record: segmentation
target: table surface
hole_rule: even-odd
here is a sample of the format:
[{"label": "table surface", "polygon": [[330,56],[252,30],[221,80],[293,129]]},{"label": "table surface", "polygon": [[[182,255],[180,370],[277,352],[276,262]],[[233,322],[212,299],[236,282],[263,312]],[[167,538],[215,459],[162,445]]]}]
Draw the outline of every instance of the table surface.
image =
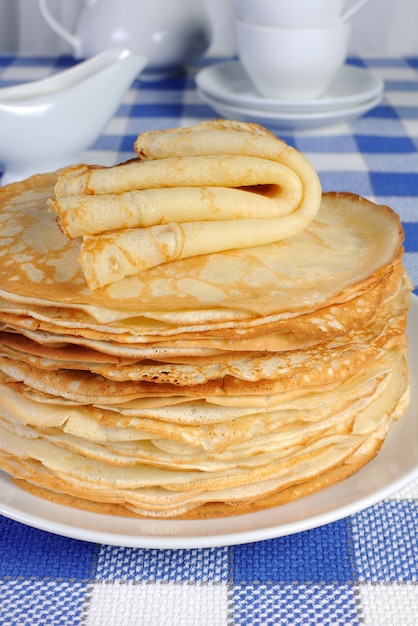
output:
[{"label": "table surface", "polygon": [[[234,545],[174,549],[107,545],[60,536],[0,516],[0,625],[33,626],[37,625],[136,626],[269,625],[316,625],[415,626],[418,622],[418,561],[417,557],[418,479],[382,500],[351,515],[313,529],[271,539]],[[384,79],[385,90],[382,102],[360,119],[334,126],[295,132],[272,130],[309,158],[319,175],[324,190],[351,191],[392,207],[401,217],[405,232],[405,263],[418,295],[418,58],[354,58],[349,61]],[[157,82],[134,82],[115,115],[93,146],[85,154],[85,161],[110,165],[133,157],[133,142],[142,131],[192,125],[202,120],[216,118],[216,113],[199,99],[194,83],[195,67],[183,76]],[[0,55],[0,87],[43,78],[74,64],[72,57],[47,58]]]}]

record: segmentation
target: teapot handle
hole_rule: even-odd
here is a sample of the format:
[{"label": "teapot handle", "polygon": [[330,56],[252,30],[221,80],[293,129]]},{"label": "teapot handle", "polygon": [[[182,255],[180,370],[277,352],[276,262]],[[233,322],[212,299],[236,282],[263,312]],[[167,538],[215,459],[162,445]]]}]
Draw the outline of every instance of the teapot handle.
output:
[{"label": "teapot handle", "polygon": [[47,0],[38,0],[38,9],[41,15],[45,21],[50,27],[56,33],[65,41],[71,46],[73,50],[74,56],[78,57],[82,56],[81,46],[81,42],[79,38],[75,35],[71,33],[60,24],[54,17],[50,12],[47,2]]}]

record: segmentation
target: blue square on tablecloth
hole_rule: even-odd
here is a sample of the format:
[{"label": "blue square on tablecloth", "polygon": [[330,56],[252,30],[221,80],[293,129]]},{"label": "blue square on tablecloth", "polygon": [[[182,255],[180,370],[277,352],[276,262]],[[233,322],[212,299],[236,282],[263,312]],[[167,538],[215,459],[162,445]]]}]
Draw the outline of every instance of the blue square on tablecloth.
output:
[{"label": "blue square on tablecloth", "polygon": [[182,92],[186,89],[195,89],[195,82],[193,77],[184,74],[181,75],[170,77],[156,81],[152,81],[142,80],[140,76],[139,80],[140,84],[140,88],[144,90],[157,91],[169,91],[178,90]]},{"label": "blue square on tablecloth", "polygon": [[286,626],[324,626],[325,624],[335,626],[358,626],[360,622],[358,617],[355,591],[351,585],[295,584],[269,585],[260,584],[235,586],[233,590],[233,614],[235,626],[246,626],[250,624]]},{"label": "blue square on tablecloth", "polygon": [[362,59],[358,57],[350,55],[347,59],[347,63],[351,65],[353,65],[357,67],[366,67],[366,59]]},{"label": "blue square on tablecloth", "polygon": [[82,583],[66,582],[22,580],[15,580],[11,581],[0,581],[0,626],[10,626],[14,624],[18,626],[65,626],[82,623],[82,612],[87,589],[87,585]]},{"label": "blue square on tablecloth", "polygon": [[355,577],[358,581],[380,583],[418,582],[418,502],[401,500],[399,501],[384,501],[354,515],[350,519],[352,531],[353,566],[356,570]]},{"label": "blue square on tablecloth", "polygon": [[110,546],[105,545],[100,548],[95,576],[96,580],[117,580],[151,582],[171,582],[198,583],[202,584],[227,581],[229,576],[229,553],[227,547],[194,549],[187,550],[183,549],[176,550],[166,549],[147,549]]},{"label": "blue square on tablecloth", "polygon": [[138,136],[138,134],[127,134],[120,138],[120,144],[119,148],[118,148],[120,152],[132,152],[132,158],[138,157],[134,151],[134,144]]},{"label": "blue square on tablecloth", "polygon": [[[418,229],[416,224],[412,223],[404,222],[403,227],[405,235],[405,239],[404,246],[406,252],[418,252]],[[418,215],[417,218],[418,221]]]},{"label": "blue square on tablecloth", "polygon": [[243,546],[237,546],[233,549],[234,553],[233,576],[235,584],[250,584],[256,581],[260,584],[289,583],[330,583],[345,582],[352,579],[351,563],[346,521],[342,520],[337,522],[306,532]]},{"label": "blue square on tablecloth", "polygon": [[129,117],[130,119],[139,118],[164,118],[168,117],[173,119],[173,127],[178,125],[178,120],[181,116],[183,107],[182,103],[170,103],[157,102],[153,103],[148,103],[128,105],[122,105],[119,109],[117,115],[119,117]]},{"label": "blue square on tablecloth", "polygon": [[56,58],[53,65],[55,69],[56,68],[60,70],[65,70],[63,69],[69,68],[83,61],[80,59],[76,59],[71,55],[65,54]]},{"label": "blue square on tablecloth", "polygon": [[381,153],[385,154],[390,153],[416,153],[416,147],[409,137],[397,136],[377,136],[361,134],[357,134],[354,136],[358,145],[359,151],[365,154],[370,153]]},{"label": "blue square on tablecloth", "polygon": [[386,120],[389,119],[398,119],[398,115],[395,108],[391,106],[383,104],[380,104],[369,111],[362,117],[366,119],[369,118],[377,118]]},{"label": "blue square on tablecloth", "polygon": [[2,53],[0,56],[0,67],[3,68],[10,66],[14,61],[15,57],[16,56],[12,55]]},{"label": "blue square on tablecloth", "polygon": [[381,172],[372,172],[370,174],[370,178],[374,193],[377,196],[416,196],[418,192],[418,173],[412,172],[408,173]]},{"label": "blue square on tablecloth", "polygon": [[406,56],[408,57],[405,57],[405,61],[412,67],[418,70],[418,56],[410,57]]},{"label": "blue square on tablecloth", "polygon": [[52,579],[75,579],[79,580],[91,578],[94,569],[97,550],[96,544],[70,539],[28,527],[0,516],[0,578],[5,577],[17,578],[19,577],[39,579],[47,578]]},{"label": "blue square on tablecloth", "polygon": [[[96,150],[116,152],[120,152],[121,138],[119,135],[111,134],[102,134],[90,147],[91,150]],[[130,148],[132,151],[132,143]]]}]

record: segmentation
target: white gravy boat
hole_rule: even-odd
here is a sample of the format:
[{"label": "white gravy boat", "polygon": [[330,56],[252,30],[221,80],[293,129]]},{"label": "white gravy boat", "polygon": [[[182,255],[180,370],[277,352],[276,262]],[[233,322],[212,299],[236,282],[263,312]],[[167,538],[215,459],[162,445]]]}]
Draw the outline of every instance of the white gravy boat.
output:
[{"label": "white gravy boat", "polygon": [[205,6],[206,0],[151,0],[146,2],[141,0],[84,0],[75,33],[70,32],[54,18],[49,9],[47,0],[38,0],[38,7],[41,15],[47,24],[65,41],[71,46],[73,54],[76,58],[86,58],[96,54],[110,47],[121,46],[147,58],[148,64],[140,78],[152,79],[175,75],[182,71],[185,66],[200,57],[210,45],[211,25]]},{"label": "white gravy boat", "polygon": [[0,160],[5,170],[2,180],[3,185],[42,172],[53,171],[61,167],[79,162],[82,154],[98,137],[116,111],[119,104],[134,79],[146,64],[147,60],[124,49],[113,48],[45,79],[0,89]]}]

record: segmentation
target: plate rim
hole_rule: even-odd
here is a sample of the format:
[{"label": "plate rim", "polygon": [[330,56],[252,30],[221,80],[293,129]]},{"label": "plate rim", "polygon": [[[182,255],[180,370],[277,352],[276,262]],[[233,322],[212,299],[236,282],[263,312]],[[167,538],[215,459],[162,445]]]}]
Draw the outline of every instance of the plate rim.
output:
[{"label": "plate rim", "polygon": [[[286,536],[316,528],[345,518],[363,510],[387,498],[418,478],[418,444],[414,448],[415,455],[408,470],[392,478],[385,484],[361,497],[352,498],[348,503],[311,516],[306,516],[292,522],[278,524],[274,517],[284,511],[303,509],[339,492],[350,491],[357,484],[367,482],[367,476],[378,472],[380,466],[385,466],[386,459],[389,441],[394,441],[401,431],[403,423],[407,421],[409,428],[418,428],[418,391],[411,383],[411,404],[405,415],[396,423],[392,424],[381,450],[375,458],[352,476],[325,489],[290,503],[254,513],[211,520],[173,520],[130,518],[122,518],[84,511],[46,501],[17,487],[5,472],[0,471],[0,514],[25,525],[65,537],[100,544],[137,548],[170,549],[211,548],[256,542]],[[412,293],[408,324],[409,345],[418,338],[418,297]],[[121,534],[102,527],[116,522],[129,529],[144,526],[155,529],[153,534]],[[409,350],[409,357],[412,379],[418,378],[418,357]],[[211,534],[207,530],[215,525],[235,527],[236,531]],[[31,513],[14,504],[12,500],[22,501],[29,507],[42,512]],[[49,510],[70,521],[66,523],[53,521],[48,515]],[[271,516],[271,523],[255,528],[250,525]],[[200,534],[186,534],[193,527],[202,528]],[[72,524],[71,519],[84,520],[84,526]],[[243,522],[249,524],[248,529],[240,531],[239,527]],[[164,534],[154,534],[159,529],[164,529]]]}]

